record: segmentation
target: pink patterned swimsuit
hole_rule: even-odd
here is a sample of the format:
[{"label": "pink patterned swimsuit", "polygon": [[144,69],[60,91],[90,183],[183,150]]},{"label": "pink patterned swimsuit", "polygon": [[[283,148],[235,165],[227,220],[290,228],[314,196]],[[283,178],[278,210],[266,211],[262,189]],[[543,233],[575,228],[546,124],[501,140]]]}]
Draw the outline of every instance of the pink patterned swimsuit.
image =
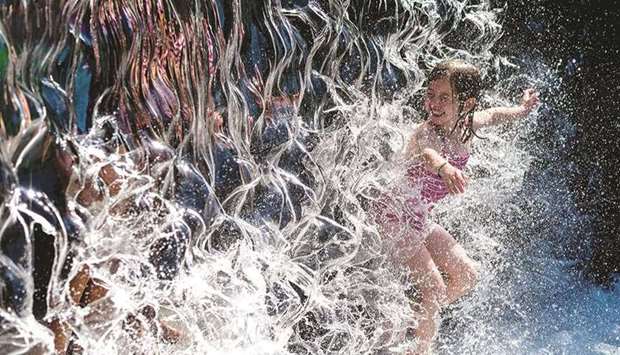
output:
[{"label": "pink patterned swimsuit", "polygon": [[[447,187],[439,175],[426,169],[422,163],[416,163],[408,168],[407,173],[408,181],[410,185],[421,184],[421,197],[428,203],[435,203],[449,194]],[[444,153],[449,163],[457,169],[462,170],[466,165],[469,159],[469,152],[463,153],[465,154],[454,156],[455,155],[448,156]]]},{"label": "pink patterned swimsuit", "polygon": [[[449,194],[447,187],[441,178],[434,172],[429,171],[422,162],[415,162],[408,167],[406,174],[407,180],[406,186],[397,187],[376,201],[373,207],[375,220],[380,226],[384,233],[392,237],[399,237],[410,246],[415,246],[424,241],[429,232],[432,225],[427,217],[435,203]],[[451,155],[442,150],[442,155],[447,157],[448,162],[456,168],[462,170],[468,162],[470,156],[468,152],[457,155]]]}]

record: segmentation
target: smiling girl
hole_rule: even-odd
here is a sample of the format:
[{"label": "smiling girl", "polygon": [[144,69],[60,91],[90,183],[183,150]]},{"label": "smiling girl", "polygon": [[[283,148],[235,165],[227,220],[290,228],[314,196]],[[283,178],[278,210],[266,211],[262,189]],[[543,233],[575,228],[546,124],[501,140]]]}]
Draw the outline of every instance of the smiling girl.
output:
[{"label": "smiling girl", "polygon": [[417,193],[405,196],[404,201],[394,203],[400,196],[383,197],[375,207],[377,221],[383,236],[396,239],[396,251],[410,270],[417,291],[419,306],[416,310],[418,323],[415,333],[418,343],[415,354],[428,354],[438,327],[438,317],[441,307],[453,302],[470,291],[476,284],[478,275],[476,263],[468,256],[462,246],[442,227],[426,218],[435,203],[449,194],[465,193],[469,178],[462,172],[470,157],[471,139],[479,128],[498,124],[526,117],[538,104],[538,94],[532,89],[525,90],[520,105],[509,107],[498,107],[476,112],[477,101],[481,90],[481,79],[479,70],[475,66],[459,60],[450,60],[438,64],[429,75],[429,84],[424,101],[424,108],[428,115],[427,120],[414,129],[407,148],[406,155],[408,162],[406,177],[408,189]]}]

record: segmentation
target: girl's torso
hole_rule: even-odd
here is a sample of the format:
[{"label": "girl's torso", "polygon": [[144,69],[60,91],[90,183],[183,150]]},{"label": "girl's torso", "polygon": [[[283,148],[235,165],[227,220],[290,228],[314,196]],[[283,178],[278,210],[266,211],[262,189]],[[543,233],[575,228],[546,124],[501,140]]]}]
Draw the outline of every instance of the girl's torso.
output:
[{"label": "girl's torso", "polygon": [[[434,203],[448,195],[449,193],[446,185],[436,171],[431,171],[427,169],[421,158],[414,158],[408,166],[406,174],[407,180],[410,186],[419,189],[422,199],[428,203]],[[427,135],[429,146],[442,155],[451,165],[460,170],[464,169],[470,157],[470,145],[467,143],[464,144],[460,142],[440,137],[426,122],[415,130],[423,130],[422,133]]]}]

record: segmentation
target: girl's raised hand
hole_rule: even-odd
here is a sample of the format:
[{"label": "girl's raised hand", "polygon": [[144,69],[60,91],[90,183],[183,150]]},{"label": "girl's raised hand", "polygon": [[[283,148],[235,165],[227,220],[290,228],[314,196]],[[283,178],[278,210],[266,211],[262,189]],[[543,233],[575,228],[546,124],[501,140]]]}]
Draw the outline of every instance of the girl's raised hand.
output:
[{"label": "girl's raised hand", "polygon": [[448,163],[440,170],[439,174],[442,179],[446,185],[448,190],[451,194],[464,193],[469,179],[458,169]]},{"label": "girl's raised hand", "polygon": [[539,98],[538,93],[535,89],[531,88],[524,90],[523,96],[521,101],[521,105],[527,113],[531,112],[534,108],[538,106],[539,102]]}]

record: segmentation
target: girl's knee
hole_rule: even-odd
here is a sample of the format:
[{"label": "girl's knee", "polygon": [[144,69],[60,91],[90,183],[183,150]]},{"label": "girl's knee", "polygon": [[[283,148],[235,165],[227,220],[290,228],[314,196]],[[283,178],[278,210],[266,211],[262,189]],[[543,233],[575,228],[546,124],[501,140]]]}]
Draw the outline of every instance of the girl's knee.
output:
[{"label": "girl's knee", "polygon": [[465,270],[464,275],[467,281],[467,283],[472,285],[472,287],[476,285],[478,283],[479,277],[479,271],[480,267],[477,263],[472,261],[472,262],[468,264]]},{"label": "girl's knee", "polygon": [[473,261],[465,264],[462,269],[457,275],[458,281],[459,286],[455,285],[457,287],[465,291],[468,291],[474,288],[478,282],[479,278],[479,266]]},{"label": "girl's knee", "polygon": [[421,298],[421,302],[426,304],[431,303],[437,304],[439,306],[444,305],[446,301],[447,297],[447,287],[440,275],[437,272],[438,276],[433,278],[424,284],[426,285],[421,287],[420,292]]}]

